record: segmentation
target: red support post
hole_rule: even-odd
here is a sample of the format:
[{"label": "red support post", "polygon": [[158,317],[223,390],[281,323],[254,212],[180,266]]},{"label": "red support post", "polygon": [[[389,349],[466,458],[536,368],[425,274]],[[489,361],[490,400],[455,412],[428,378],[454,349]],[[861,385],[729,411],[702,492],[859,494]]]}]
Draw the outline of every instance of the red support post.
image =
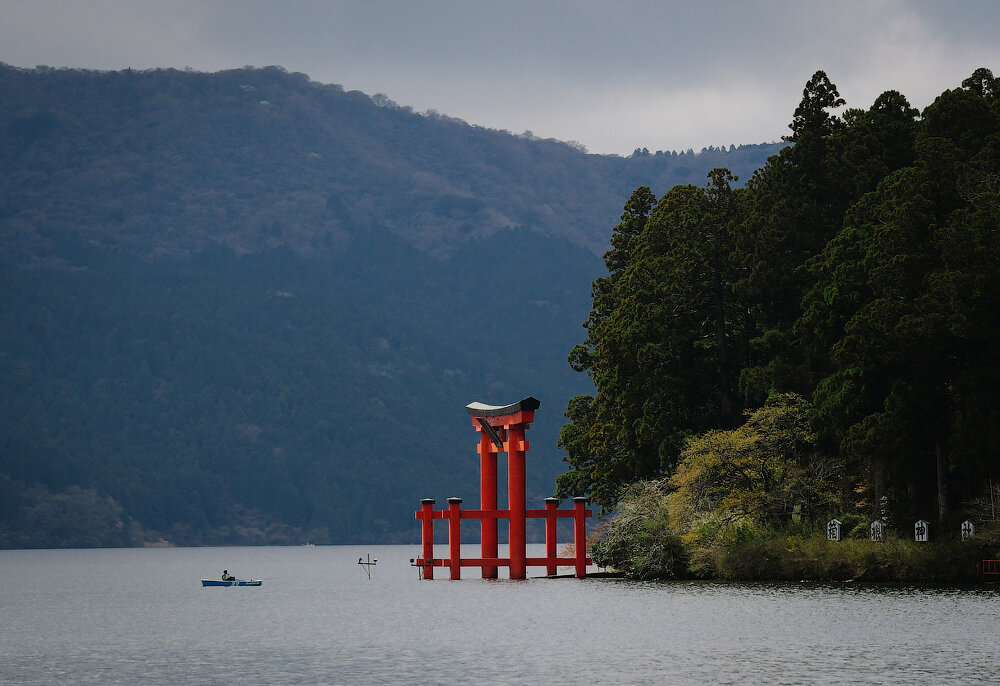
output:
[{"label": "red support post", "polygon": [[586,511],[587,497],[578,496],[573,498],[574,504],[574,539],[575,561],[575,576],[578,578],[586,578],[587,559],[586,550],[587,545],[586,540]]},{"label": "red support post", "polygon": [[449,547],[450,579],[457,580],[461,578],[460,572],[461,566],[461,552],[460,548],[461,538],[461,531],[460,524],[461,520],[460,507],[463,499],[456,497],[448,498],[449,514]]},{"label": "red support post", "polygon": [[[555,514],[560,499],[553,497],[549,497],[544,499],[546,515],[545,524],[545,534],[546,558],[551,561],[555,560],[557,553],[557,520]],[[546,567],[546,573],[551,576],[557,574],[557,565],[553,562],[549,562]]]},{"label": "red support post", "polygon": [[[478,451],[480,455],[481,479],[481,486],[480,509],[485,510],[496,510],[498,497],[497,470],[497,449],[489,435],[484,431],[480,429],[480,439]],[[498,520],[494,517],[482,517],[481,522],[481,558],[498,558]],[[482,579],[497,578],[498,574],[497,567],[490,565],[482,565]]]},{"label": "red support post", "polygon": [[525,526],[526,522],[525,467],[525,458],[527,443],[524,438],[525,424],[515,424],[508,428],[508,440],[505,446],[508,454],[508,487],[509,533],[508,541],[511,579],[526,579],[526,549]]},{"label": "red support post", "polygon": [[433,523],[433,507],[435,500],[431,498],[423,498],[421,501],[422,533],[422,556],[424,561],[423,574],[423,579],[433,579],[433,567],[432,565],[434,552],[433,548],[434,544]]}]

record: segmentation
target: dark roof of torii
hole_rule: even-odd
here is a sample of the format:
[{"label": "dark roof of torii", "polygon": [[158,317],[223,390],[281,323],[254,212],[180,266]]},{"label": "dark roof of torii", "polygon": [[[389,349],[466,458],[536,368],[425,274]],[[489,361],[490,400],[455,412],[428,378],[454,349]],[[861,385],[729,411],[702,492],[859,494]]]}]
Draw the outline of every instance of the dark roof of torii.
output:
[{"label": "dark roof of torii", "polygon": [[477,402],[469,403],[466,407],[468,413],[474,417],[488,417],[508,415],[524,410],[535,410],[539,408],[540,402],[536,399],[532,397],[528,397],[518,402],[504,406],[495,406]]}]

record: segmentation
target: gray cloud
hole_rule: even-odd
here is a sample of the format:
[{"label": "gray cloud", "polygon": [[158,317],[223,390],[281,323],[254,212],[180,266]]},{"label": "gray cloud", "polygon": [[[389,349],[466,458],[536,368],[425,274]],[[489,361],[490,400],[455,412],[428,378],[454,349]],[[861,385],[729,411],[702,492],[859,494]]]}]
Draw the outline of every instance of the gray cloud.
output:
[{"label": "gray cloud", "polygon": [[47,65],[103,69],[173,67],[212,71],[249,65],[279,65],[317,80],[371,93],[381,92],[420,111],[431,109],[481,125],[581,142],[592,151],[628,154],[633,148],[681,149],[775,140],[785,133],[804,84],[815,69],[825,69],[851,106],[867,107],[884,89],[899,90],[921,108],[946,88],[955,87],[979,65],[1000,71],[1000,3],[967,0],[946,3],[899,0],[828,2],[759,1],[737,2],[616,2],[427,0],[422,2],[300,0],[286,3],[226,0],[135,1],[131,0],[15,0],[0,4],[0,60],[19,66]]}]

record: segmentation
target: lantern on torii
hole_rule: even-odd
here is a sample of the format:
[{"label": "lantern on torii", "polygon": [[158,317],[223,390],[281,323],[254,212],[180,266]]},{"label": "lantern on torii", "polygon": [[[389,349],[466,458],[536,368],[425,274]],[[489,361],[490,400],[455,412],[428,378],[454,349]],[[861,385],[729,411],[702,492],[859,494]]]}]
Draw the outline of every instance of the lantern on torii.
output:
[{"label": "lantern on torii", "polygon": [[[480,510],[461,510],[462,498],[448,498],[448,510],[433,510],[434,499],[421,499],[421,509],[415,512],[415,518],[422,520],[422,556],[413,561],[423,572],[423,578],[432,579],[434,567],[449,567],[451,579],[460,579],[460,567],[481,567],[482,578],[497,578],[499,567],[508,566],[510,579],[526,579],[527,566],[544,566],[548,575],[555,575],[559,564],[575,566],[575,577],[583,578],[591,561],[586,555],[586,518],[593,515],[584,497],[575,497],[573,510],[559,510],[557,498],[545,498],[545,509],[527,509],[525,491],[525,462],[529,446],[525,435],[540,404],[537,399],[530,397],[513,404],[498,407],[475,402],[465,406],[479,436],[480,474]],[[481,558],[463,558],[460,553],[461,519],[480,519]],[[525,531],[527,518],[545,518],[545,558],[527,558]],[[574,557],[557,557],[556,523],[559,518],[574,518]],[[500,452],[507,452],[508,478],[508,509],[498,509],[497,457]],[[448,519],[448,558],[434,558],[434,519]],[[499,558],[498,523],[500,519],[508,519],[508,558]]]}]

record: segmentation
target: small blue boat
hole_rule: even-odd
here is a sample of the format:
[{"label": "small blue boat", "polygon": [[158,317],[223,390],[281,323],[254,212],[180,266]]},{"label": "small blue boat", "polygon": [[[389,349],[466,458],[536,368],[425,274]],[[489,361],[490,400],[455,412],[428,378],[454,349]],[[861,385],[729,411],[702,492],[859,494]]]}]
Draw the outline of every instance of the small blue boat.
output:
[{"label": "small blue boat", "polygon": [[214,586],[230,587],[237,586],[252,586],[257,587],[262,586],[263,580],[250,580],[234,579],[230,580],[202,579],[201,583],[203,587]]}]

